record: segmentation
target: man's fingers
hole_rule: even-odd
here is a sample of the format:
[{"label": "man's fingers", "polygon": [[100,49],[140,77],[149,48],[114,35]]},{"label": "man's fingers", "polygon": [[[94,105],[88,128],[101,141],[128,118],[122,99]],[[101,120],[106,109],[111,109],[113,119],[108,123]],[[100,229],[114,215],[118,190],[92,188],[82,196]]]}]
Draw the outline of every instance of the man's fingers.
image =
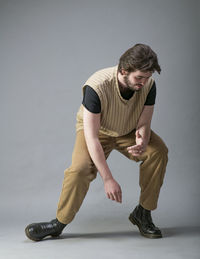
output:
[{"label": "man's fingers", "polygon": [[129,150],[128,153],[137,154],[144,152],[143,151],[143,149],[138,149],[136,150]]},{"label": "man's fingers", "polygon": [[113,200],[115,200],[115,198],[113,194],[112,193],[108,194],[110,195],[110,199]]},{"label": "man's fingers", "polygon": [[121,198],[120,199],[121,193],[119,192],[115,194],[116,201],[119,202],[120,202]]},{"label": "man's fingers", "polygon": [[128,147],[127,149],[128,153],[131,153],[132,155],[137,156],[141,155],[145,150],[144,146],[142,145],[136,145],[134,146]]},{"label": "man's fingers", "polygon": [[118,202],[120,202],[121,204],[122,200],[122,193],[120,191],[118,194]]},{"label": "man's fingers", "polygon": [[113,194],[114,200],[118,202],[118,197],[117,193],[115,193]]},{"label": "man's fingers", "polygon": [[119,192],[113,193],[115,194],[109,193],[107,193],[107,197],[112,200],[114,201],[115,199],[116,202],[120,202],[121,204],[122,200],[122,194],[120,190]]},{"label": "man's fingers", "polygon": [[121,204],[122,200],[122,193],[121,188],[116,194],[117,198],[117,202],[120,202]]},{"label": "man's fingers", "polygon": [[113,195],[111,194],[113,193],[107,193],[107,195],[108,199],[115,200]]},{"label": "man's fingers", "polygon": [[135,150],[139,150],[144,146],[142,145],[133,145],[135,146],[128,147],[127,150],[130,151]]},{"label": "man's fingers", "polygon": [[144,151],[145,150],[141,150],[137,151],[129,151],[129,153],[130,153],[134,156],[140,156]]}]

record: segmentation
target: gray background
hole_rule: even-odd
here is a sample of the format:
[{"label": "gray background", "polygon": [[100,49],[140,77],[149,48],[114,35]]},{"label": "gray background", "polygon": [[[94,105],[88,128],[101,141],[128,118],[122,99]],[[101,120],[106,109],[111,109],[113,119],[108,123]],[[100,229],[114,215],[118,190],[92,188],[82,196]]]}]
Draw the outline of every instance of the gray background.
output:
[{"label": "gray background", "polygon": [[[199,184],[200,180],[198,151],[199,147],[199,67],[199,1],[191,0],[132,0],[104,0],[98,1],[92,0],[72,1],[56,0],[6,0],[0,2],[0,144],[0,204],[1,208],[0,219],[1,228],[12,235],[12,229],[18,227],[24,241],[23,229],[29,223],[54,219],[61,189],[64,169],[70,165],[75,136],[75,117],[82,100],[81,86],[92,73],[99,69],[117,64],[121,54],[136,43],[147,43],[157,53],[162,70],[161,75],[154,75],[157,85],[157,96],[152,125],[152,129],[162,137],[169,149],[169,161],[164,184],[161,191],[158,208],[153,214],[156,223],[162,227],[171,228],[183,228],[199,226]],[[97,233],[104,227],[107,231],[125,227],[128,216],[139,200],[138,171],[138,164],[128,160],[114,150],[108,160],[109,164],[114,176],[121,185],[123,193],[123,203],[120,205],[111,201],[106,198],[100,176],[93,182],[80,211],[73,222],[68,228],[72,233],[76,231],[83,233],[87,232],[88,228]]]}]

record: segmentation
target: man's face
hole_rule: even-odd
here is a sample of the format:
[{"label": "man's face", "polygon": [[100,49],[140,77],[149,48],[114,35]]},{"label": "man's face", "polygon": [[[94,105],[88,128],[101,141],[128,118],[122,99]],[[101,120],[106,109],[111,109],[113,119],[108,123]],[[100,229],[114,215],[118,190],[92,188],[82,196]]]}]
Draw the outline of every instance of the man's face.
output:
[{"label": "man's face", "polygon": [[124,81],[126,85],[126,87],[130,89],[130,90],[137,91],[141,90],[144,86],[148,79],[152,76],[152,72],[143,72],[139,70],[136,70],[136,71],[124,74]]}]

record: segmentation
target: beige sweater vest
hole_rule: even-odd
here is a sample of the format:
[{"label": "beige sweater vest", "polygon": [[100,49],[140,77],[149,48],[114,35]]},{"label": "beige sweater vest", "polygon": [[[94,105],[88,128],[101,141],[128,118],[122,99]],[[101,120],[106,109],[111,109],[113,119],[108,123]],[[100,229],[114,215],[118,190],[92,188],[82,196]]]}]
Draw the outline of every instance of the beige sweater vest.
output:
[{"label": "beige sweater vest", "polygon": [[[94,89],[98,95],[100,99],[101,105],[101,123],[100,132],[107,135],[116,137],[125,135],[129,133],[137,127],[137,123],[144,106],[145,101],[148,94],[153,84],[154,80],[153,78],[150,78],[142,89],[138,91],[135,91],[134,95],[128,100],[123,99],[120,93],[117,76],[117,70],[118,66],[113,66],[115,67],[111,67],[97,71],[87,80],[83,86],[83,91],[84,93],[85,86],[88,85]],[[81,105],[77,114],[76,132],[83,129],[83,105]]]}]

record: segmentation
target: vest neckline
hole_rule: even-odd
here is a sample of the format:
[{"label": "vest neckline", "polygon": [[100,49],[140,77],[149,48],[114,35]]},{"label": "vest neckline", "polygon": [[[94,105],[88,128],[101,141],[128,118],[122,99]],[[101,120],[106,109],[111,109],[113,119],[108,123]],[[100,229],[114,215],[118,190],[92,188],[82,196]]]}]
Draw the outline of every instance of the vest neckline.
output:
[{"label": "vest neckline", "polygon": [[123,98],[120,92],[118,80],[117,76],[118,68],[118,64],[115,68],[114,74],[114,78],[115,80],[114,84],[117,90],[118,95],[122,102],[126,104],[130,103],[135,97],[136,97],[137,93],[135,90],[134,93],[131,98],[130,98],[127,100]]}]

